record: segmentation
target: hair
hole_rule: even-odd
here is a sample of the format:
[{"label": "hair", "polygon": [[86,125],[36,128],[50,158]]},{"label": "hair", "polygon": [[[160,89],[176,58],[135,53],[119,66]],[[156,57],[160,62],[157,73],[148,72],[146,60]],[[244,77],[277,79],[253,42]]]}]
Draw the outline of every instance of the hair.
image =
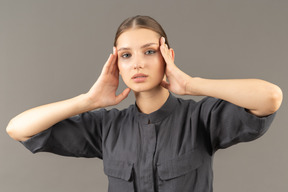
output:
[{"label": "hair", "polygon": [[138,29],[142,28],[149,29],[159,34],[161,38],[162,36],[165,38],[165,42],[168,46],[170,49],[167,36],[164,30],[160,24],[154,19],[148,16],[137,15],[137,16],[130,17],[124,20],[120,25],[117,30],[114,41],[114,46],[118,45],[117,44],[117,41],[120,35],[126,31],[130,29]]}]

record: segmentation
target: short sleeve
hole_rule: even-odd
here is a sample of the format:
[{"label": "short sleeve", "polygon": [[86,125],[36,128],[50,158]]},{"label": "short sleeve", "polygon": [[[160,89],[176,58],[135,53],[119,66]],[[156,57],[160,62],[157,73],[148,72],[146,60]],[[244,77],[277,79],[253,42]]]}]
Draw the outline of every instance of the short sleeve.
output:
[{"label": "short sleeve", "polygon": [[95,157],[102,158],[102,110],[99,111],[87,112],[67,119],[59,122],[50,128],[40,133],[21,143],[28,149],[33,153],[42,152],[49,152],[64,156],[83,157],[88,157],[86,158]]},{"label": "short sleeve", "polygon": [[275,116],[275,113],[265,117],[258,117],[250,113],[243,108],[223,100],[208,97],[200,101],[200,118],[206,130],[209,135],[212,148],[212,153],[220,149],[226,148],[238,143],[251,141],[256,139],[263,135],[267,131],[273,120]]}]

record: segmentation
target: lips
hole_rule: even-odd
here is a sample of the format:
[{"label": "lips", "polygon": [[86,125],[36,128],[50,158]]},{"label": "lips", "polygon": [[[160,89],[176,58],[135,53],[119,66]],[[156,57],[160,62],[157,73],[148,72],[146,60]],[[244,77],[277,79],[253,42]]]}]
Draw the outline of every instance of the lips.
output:
[{"label": "lips", "polygon": [[132,80],[136,83],[144,83],[146,80],[148,76],[148,75],[141,73],[137,73],[139,74],[135,74],[132,78]]},{"label": "lips", "polygon": [[137,73],[139,74],[135,74],[132,78],[133,79],[144,78],[148,77],[148,75],[141,73]]}]

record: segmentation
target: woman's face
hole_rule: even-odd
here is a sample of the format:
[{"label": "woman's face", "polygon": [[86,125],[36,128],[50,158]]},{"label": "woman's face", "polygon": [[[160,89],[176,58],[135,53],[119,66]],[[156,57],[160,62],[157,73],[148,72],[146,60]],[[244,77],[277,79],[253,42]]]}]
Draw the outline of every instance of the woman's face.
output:
[{"label": "woman's face", "polygon": [[163,79],[165,70],[165,62],[160,51],[160,38],[159,34],[151,30],[147,29],[139,28],[141,29],[131,29],[125,32],[120,35],[117,41],[118,61],[118,65],[120,73],[125,84],[135,92],[141,92],[150,91],[159,86]]}]

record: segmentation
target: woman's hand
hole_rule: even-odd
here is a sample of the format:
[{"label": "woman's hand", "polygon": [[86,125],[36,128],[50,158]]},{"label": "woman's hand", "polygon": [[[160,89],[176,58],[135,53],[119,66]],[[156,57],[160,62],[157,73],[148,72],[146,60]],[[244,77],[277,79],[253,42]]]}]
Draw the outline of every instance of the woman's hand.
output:
[{"label": "woman's hand", "polygon": [[163,36],[160,41],[160,49],[163,57],[166,63],[166,75],[169,82],[163,81],[161,85],[176,94],[181,95],[194,95],[209,96],[219,98],[235,104],[241,107],[248,109],[252,113],[258,116],[265,116],[273,113],[278,110],[282,102],[283,95],[281,90],[278,86],[263,80],[257,79],[234,79],[216,80],[200,78],[196,77],[192,78],[180,70],[174,63],[174,53],[173,49],[169,49],[165,42]]},{"label": "woman's hand", "polygon": [[115,105],[119,103],[127,97],[130,91],[130,88],[126,88],[121,94],[117,95],[116,94],[117,89],[119,84],[119,70],[117,64],[117,51],[115,47],[113,47],[113,54],[111,54],[103,67],[101,74],[96,82],[89,91],[86,95],[89,99],[89,104],[91,108],[90,110],[97,108],[105,107]]},{"label": "woman's hand", "polygon": [[163,57],[166,63],[166,67],[165,71],[168,82],[163,80],[161,84],[163,87],[176,94],[181,95],[189,94],[189,82],[192,77],[186,74],[177,67],[174,62],[174,52],[172,48],[168,48],[167,44],[165,44],[165,38],[161,36],[160,43],[160,50]]},{"label": "woman's hand", "polygon": [[13,118],[9,123],[6,129],[8,134],[14,139],[20,141],[24,141],[28,139],[32,136],[45,130],[60,121],[75,115],[99,108],[117,104],[127,97],[129,93],[130,89],[128,88],[123,91],[120,95],[116,96],[116,91],[118,87],[119,81],[119,72],[117,64],[117,54],[115,50],[114,53],[109,56],[109,58],[104,66],[101,74],[97,81],[89,91],[88,93],[77,96],[73,98],[57,102],[44,105],[27,110]]}]

